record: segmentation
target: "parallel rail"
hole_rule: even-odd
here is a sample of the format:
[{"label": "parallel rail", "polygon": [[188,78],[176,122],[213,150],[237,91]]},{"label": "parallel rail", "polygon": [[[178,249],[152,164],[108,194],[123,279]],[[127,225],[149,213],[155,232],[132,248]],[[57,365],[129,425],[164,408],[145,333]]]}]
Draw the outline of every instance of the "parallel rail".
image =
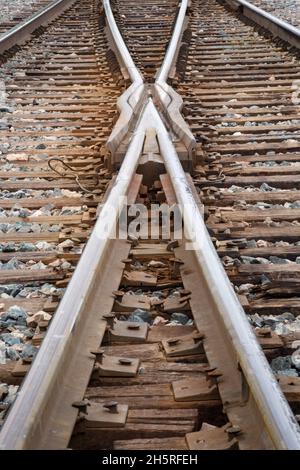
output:
[{"label": "parallel rail", "polygon": [[[251,397],[249,405],[254,413],[258,413],[264,426],[263,431],[273,447],[279,449],[300,449],[300,430],[250,327],[236,295],[231,286],[210,239],[197,203],[191,191],[174,146],[166,129],[151,99],[143,106],[143,81],[131,58],[121,37],[116,31],[116,25],[111,13],[108,0],[104,4],[107,15],[107,20],[124,65],[133,81],[131,90],[119,103],[121,111],[133,103],[132,109],[139,105],[142,109],[136,128],[117,177],[101,211],[96,225],[40,349],[0,433],[0,449],[66,448],[78,411],[70,405],[83,394],[94,363],[88,351],[101,342],[106,326],[105,317],[99,317],[96,300],[106,298],[108,290],[114,288],[111,279],[108,286],[108,269],[121,270],[120,261],[128,250],[125,240],[113,241],[110,236],[117,223],[115,215],[108,210],[112,207],[123,207],[123,197],[127,194],[138,163],[147,129],[155,128],[165,166],[172,181],[178,202],[185,208],[184,222],[188,237],[197,245],[192,255],[199,274],[212,298],[214,319],[223,332],[224,342],[229,356],[233,357],[233,368],[241,368]],[[182,9],[179,15],[164,65],[157,77],[155,86],[161,96],[161,89],[173,99],[174,93],[166,83],[170,68],[175,59],[187,3],[182,1]],[[114,134],[123,137],[126,133],[119,122]],[[179,117],[184,132],[192,146],[193,138]],[[103,307],[102,314],[110,309],[113,300],[108,300]],[[61,413],[67,409],[67,423],[60,422]],[[80,381],[75,373],[79,368],[81,373]],[[180,102],[176,109],[180,110]]]},{"label": "parallel rail", "polygon": [[14,46],[20,44],[29,39],[31,34],[41,26],[45,25],[51,21],[74,3],[75,0],[56,0],[45,7],[41,9],[29,18],[28,18],[16,26],[0,36],[0,54],[2,54],[9,49]]},{"label": "parallel rail", "polygon": [[224,3],[235,9],[237,9],[246,17],[263,27],[270,31],[274,36],[280,38],[299,49],[300,45],[300,29],[294,26],[270,13],[254,5],[246,0],[221,0],[221,3]]}]

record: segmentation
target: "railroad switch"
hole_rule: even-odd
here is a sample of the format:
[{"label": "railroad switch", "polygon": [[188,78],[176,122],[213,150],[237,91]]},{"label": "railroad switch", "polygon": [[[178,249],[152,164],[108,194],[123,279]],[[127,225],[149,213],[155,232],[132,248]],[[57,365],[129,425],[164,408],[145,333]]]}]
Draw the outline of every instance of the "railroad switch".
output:
[{"label": "railroad switch", "polygon": [[189,450],[238,450],[239,446],[238,444],[238,440],[233,436],[240,433],[240,429],[236,429],[236,431],[233,435],[232,433],[228,431],[234,427],[229,423],[222,427],[221,428],[213,426],[207,423],[203,423],[200,431],[186,434],[185,438],[188,446]]}]

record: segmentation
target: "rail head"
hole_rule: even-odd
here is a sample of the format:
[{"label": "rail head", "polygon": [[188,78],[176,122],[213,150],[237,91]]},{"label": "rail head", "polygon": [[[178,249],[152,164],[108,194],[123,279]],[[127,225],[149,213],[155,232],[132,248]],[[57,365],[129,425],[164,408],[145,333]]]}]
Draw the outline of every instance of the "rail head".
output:
[{"label": "rail head", "polygon": [[293,46],[299,49],[300,47],[300,29],[281,19],[246,0],[221,0],[221,3],[226,4],[230,7],[237,9],[246,17],[250,19],[259,25],[265,28],[270,31],[273,35],[278,37],[282,39]]},{"label": "rail head", "polygon": [[121,95],[117,102],[117,105],[120,115],[107,141],[107,146],[111,153],[113,159],[116,151],[128,132],[135,117],[142,104],[145,93],[145,86],[143,78],[140,72],[133,61],[116,23],[113,12],[111,7],[110,0],[103,0],[103,7],[105,12],[106,18],[107,34],[110,44],[114,51],[117,57],[124,76],[128,76],[132,83],[128,89]]},{"label": "rail head", "polygon": [[[0,449],[12,450],[51,448],[49,442],[43,434],[49,427],[49,410],[54,409],[55,400],[63,401],[66,397],[62,396],[64,388],[63,383],[74,349],[74,344],[80,342],[83,332],[81,327],[82,321],[86,318],[85,305],[93,287],[98,283],[104,268],[108,251],[112,251],[113,236],[117,221],[117,215],[121,212],[129,186],[137,167],[139,157],[142,151],[145,135],[145,131],[151,117],[148,113],[144,113],[135,131],[119,172],[115,180],[111,190],[100,212],[98,219],[74,273],[47,332],[46,336],[30,369],[23,383],[15,401],[0,432]],[[75,412],[73,426],[78,412]],[[64,444],[68,445],[68,435]],[[56,420],[59,424],[59,415]],[[71,407],[72,402],[67,404]]]},{"label": "rail head", "polygon": [[76,0],[55,0],[44,7],[28,18],[23,21],[0,36],[0,55],[14,46],[22,43],[29,39],[31,34],[37,29],[41,26],[46,24],[51,21],[57,16],[62,13],[65,9],[71,6]]},{"label": "rail head", "polygon": [[155,93],[161,103],[174,131],[184,143],[191,158],[191,154],[196,145],[195,139],[181,113],[181,110],[183,106],[183,101],[181,97],[167,82],[169,76],[178,54],[181,38],[185,27],[187,11],[191,0],[182,0],[180,4],[172,36],[168,46],[166,54],[162,65],[157,74],[154,87]]},{"label": "rail head", "polygon": [[[80,336],[80,330],[85,302],[100,266],[103,264],[113,238],[110,234],[116,222],[111,211],[102,210],[86,247],[52,321],[45,339],[16,399],[0,432],[0,449],[30,449],[39,448],[41,431],[47,421],[47,410],[51,409],[51,395],[53,391],[59,389],[58,384],[64,374],[64,367],[72,352],[74,341],[78,341]],[[137,108],[143,106],[144,83],[143,78],[133,61],[120,33],[117,26],[111,9],[109,0],[102,0],[107,20],[107,25],[113,37],[115,46],[132,82],[131,86],[127,89],[119,99],[118,104],[121,114],[107,143],[114,150],[128,132],[129,124]],[[146,112],[145,117],[140,119],[129,146],[121,167],[106,202],[106,207],[117,208],[125,196],[137,165],[138,159],[142,149],[145,135],[145,130],[149,117]],[[58,0],[55,4],[70,3],[74,0]]]},{"label": "rail head", "polygon": [[206,281],[206,286],[217,286],[213,292],[214,301],[217,306],[219,320],[224,327],[224,331],[228,334],[235,355],[247,381],[249,387],[262,416],[271,439],[276,449],[287,449],[291,450],[300,449],[300,429],[294,416],[282,392],[262,350],[254,334],[243,309],[233,289],[207,231],[204,221],[194,197],[176,151],[157,111],[151,102],[152,112],[152,126],[156,128],[161,153],[168,173],[172,181],[179,206],[184,209],[184,225],[189,239],[193,241],[195,247],[194,252],[196,262]]}]

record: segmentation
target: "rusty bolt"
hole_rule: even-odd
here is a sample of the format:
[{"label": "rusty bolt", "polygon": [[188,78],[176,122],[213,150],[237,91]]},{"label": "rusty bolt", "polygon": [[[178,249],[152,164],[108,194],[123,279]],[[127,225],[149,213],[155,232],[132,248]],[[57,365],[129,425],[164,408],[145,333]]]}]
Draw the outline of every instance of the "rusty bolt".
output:
[{"label": "rusty bolt", "polygon": [[110,401],[103,404],[103,408],[105,408],[108,412],[113,413],[118,413],[118,402],[114,401]]}]

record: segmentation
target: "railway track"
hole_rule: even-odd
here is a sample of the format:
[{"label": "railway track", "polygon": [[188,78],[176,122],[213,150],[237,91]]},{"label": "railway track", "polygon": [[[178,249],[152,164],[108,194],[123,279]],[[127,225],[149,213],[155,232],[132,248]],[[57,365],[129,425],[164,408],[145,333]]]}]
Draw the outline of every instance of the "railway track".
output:
[{"label": "railway track", "polygon": [[3,33],[17,25],[31,15],[49,3],[49,0],[32,0],[26,1],[21,4],[19,0],[13,0],[8,3],[6,2],[1,2],[1,13],[0,30],[0,34],[4,34]]},{"label": "railway track", "polygon": [[[299,72],[299,60],[297,51],[287,51],[278,44],[253,32],[252,26],[242,25],[239,19],[216,2],[194,2],[190,24],[192,35],[188,58],[185,64],[184,81],[179,77],[177,91],[183,96],[186,119],[201,146],[200,150],[202,163],[195,168],[194,182],[206,207],[206,223],[225,268],[236,290],[253,326],[262,330],[273,344],[266,352],[275,373],[294,376],[294,384],[300,383],[295,361],[298,335],[299,294],[298,289],[298,230],[299,220],[298,207],[299,107],[295,93]],[[296,414],[300,413],[297,396],[290,396],[290,403]],[[196,34],[201,24],[201,33]]]},{"label": "railway track", "polygon": [[[276,207],[246,208],[233,184],[247,187],[247,197],[278,194],[271,186],[290,188],[288,181],[297,170],[297,165],[282,165],[276,179],[277,162],[296,162],[297,115],[292,105],[278,103],[278,98],[285,100],[297,75],[297,53],[267,39],[216,2],[191,2],[188,30],[181,34],[186,27],[186,2],[165,17],[165,27],[150,61],[149,41],[158,36],[156,16],[161,4],[136,5],[137,15],[131,18],[120,2],[112,5],[123,36],[144,77],[145,84],[116,28],[108,0],[103,2],[106,16],[98,3],[78,1],[67,13],[3,64],[8,97],[2,131],[11,146],[4,148],[3,225],[2,263],[11,263],[12,272],[0,269],[8,285],[21,282],[4,296],[4,342],[17,337],[15,316],[20,314],[19,332],[35,327],[33,343],[21,336],[20,359],[1,366],[4,416],[23,375],[28,372],[0,433],[0,448],[148,449],[173,450],[299,448],[299,428],[283,394],[298,415],[299,389],[297,366],[297,337],[276,332],[278,313],[298,311],[288,289],[296,284],[297,263],[280,265],[272,259],[262,261],[261,248],[265,258],[275,255],[273,249],[290,246],[290,256],[297,256],[297,245],[266,244],[297,237],[297,223],[272,226],[273,219],[293,221],[298,208]],[[274,365],[290,358],[289,373],[277,374],[281,390],[262,351]],[[189,130],[179,115],[180,99],[165,82],[166,76],[183,98],[185,117]],[[297,319],[286,316],[280,321],[297,333]],[[238,296],[233,291],[211,242],[209,232]],[[32,343],[40,348],[31,366],[32,355],[22,353]],[[112,169],[122,154],[124,159],[117,175],[112,177]],[[127,78],[134,82],[117,102]],[[275,160],[273,173],[267,165],[250,164]],[[187,168],[194,164],[192,176],[183,170],[179,157]],[[249,183],[269,190],[248,190]],[[24,62],[30,52],[32,58],[24,73]],[[151,99],[148,85],[156,79]],[[179,49],[175,41],[179,35],[184,42]],[[117,116],[117,106],[122,115],[111,132]],[[173,29],[173,39],[163,56]],[[22,318],[20,307],[29,309]],[[268,222],[261,226],[262,212]],[[32,252],[23,243],[26,236]],[[69,284],[63,298],[60,290]],[[249,313],[250,325],[241,306]],[[68,48],[69,57],[59,51]],[[205,214],[208,234],[201,214]],[[116,61],[118,56],[124,80]],[[82,204],[73,207],[74,198]],[[285,294],[277,301],[282,288]],[[87,25],[94,31],[91,38]],[[26,220],[32,224],[27,231]]]},{"label": "railway track", "polygon": [[262,8],[266,11],[269,12],[283,20],[287,21],[294,26],[299,27],[300,25],[300,8],[298,0],[285,0],[280,2],[276,1],[260,0],[255,0],[251,2],[256,6]]},{"label": "railway track", "polygon": [[137,66],[144,76],[146,82],[153,82],[157,71],[162,63],[171,34],[178,7],[178,1],[174,0],[169,1],[151,0],[151,2],[124,2],[117,0],[113,0],[112,5],[113,9],[118,26],[128,48]]},{"label": "railway track", "polygon": [[8,381],[11,385],[19,383],[43,338],[52,316],[84,248],[95,220],[97,206],[101,200],[111,179],[111,173],[106,167],[104,146],[117,114],[116,101],[122,89],[121,74],[111,72],[114,64],[105,57],[108,47],[95,4],[87,2],[79,2],[45,32],[25,46],[2,65],[1,75],[5,100],[1,105],[1,232],[0,236],[1,284],[1,346],[2,362],[1,379],[5,382],[7,374],[12,376]]}]

